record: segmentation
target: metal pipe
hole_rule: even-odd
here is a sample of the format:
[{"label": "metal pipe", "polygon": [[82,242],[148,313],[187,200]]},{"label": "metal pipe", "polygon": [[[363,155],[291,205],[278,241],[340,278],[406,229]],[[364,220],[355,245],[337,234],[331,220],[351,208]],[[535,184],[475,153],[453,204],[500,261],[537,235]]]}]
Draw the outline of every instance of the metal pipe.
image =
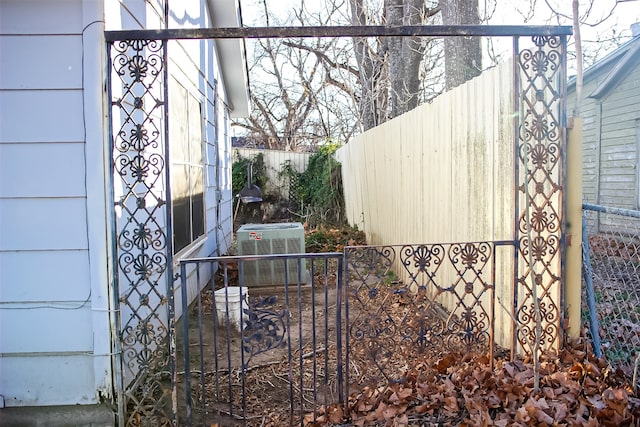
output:
[{"label": "metal pipe", "polygon": [[185,401],[186,409],[186,417],[185,421],[186,425],[190,426],[192,422],[191,380],[190,369],[189,327],[188,316],[188,305],[186,263],[182,260],[180,263],[180,272],[181,288],[183,323],[183,336],[184,368]]},{"label": "metal pipe", "polygon": [[512,295],[511,307],[512,311],[511,316],[513,320],[512,327],[512,341],[510,357],[513,361],[515,357],[518,344],[518,324],[517,320],[518,300],[518,273],[519,259],[518,255],[519,249],[519,233],[520,197],[518,184],[520,176],[519,150],[520,146],[520,89],[519,44],[519,38],[514,36],[513,41],[513,103],[513,162],[514,184],[513,188],[514,206],[513,239],[514,243],[513,254]]},{"label": "metal pipe", "polygon": [[596,212],[607,213],[636,218],[640,218],[640,211],[636,210],[627,209],[611,207],[592,204],[587,203],[583,203],[581,207],[585,210],[596,211]]},{"label": "metal pipe", "polygon": [[345,37],[414,36],[443,37],[448,36],[459,37],[480,36],[495,37],[534,36],[566,36],[572,34],[572,26],[535,26],[513,25],[492,26],[488,25],[415,25],[391,26],[376,25],[378,26],[313,26],[291,27],[238,27],[216,28],[186,28],[106,31],[105,35],[106,41],[129,40],[161,40],[194,39],[232,39],[265,38]]},{"label": "metal pipe", "polygon": [[593,284],[593,272],[591,264],[586,219],[583,215],[582,228],[583,269],[585,270],[583,274],[587,288],[587,302],[589,313],[590,329],[591,331],[594,354],[598,357],[602,357],[601,344],[599,334],[599,325],[596,308],[595,299],[595,292]]},{"label": "metal pipe", "polygon": [[117,245],[117,222],[115,208],[116,204],[115,197],[115,176],[116,172],[114,160],[115,142],[113,127],[114,105],[112,101],[113,97],[112,88],[112,69],[113,65],[111,55],[112,43],[107,43],[106,51],[107,55],[107,95],[110,105],[107,110],[108,134],[110,145],[107,170],[109,189],[108,199],[114,208],[109,210],[109,225],[111,229],[110,238],[110,253],[111,295],[111,306],[114,314],[110,317],[112,331],[113,363],[114,388],[116,396],[117,414],[118,425],[125,425],[126,409],[124,399],[125,391],[123,365],[123,355],[121,335],[122,327],[120,311],[120,296],[119,269],[117,259],[118,250]]}]

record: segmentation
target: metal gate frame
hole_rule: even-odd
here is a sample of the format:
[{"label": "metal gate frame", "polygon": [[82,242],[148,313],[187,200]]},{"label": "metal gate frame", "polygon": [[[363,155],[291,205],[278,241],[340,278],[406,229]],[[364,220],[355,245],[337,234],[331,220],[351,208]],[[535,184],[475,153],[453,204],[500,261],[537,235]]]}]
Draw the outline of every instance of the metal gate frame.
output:
[{"label": "metal gate frame", "polygon": [[[563,189],[565,181],[566,120],[565,109],[566,87],[566,44],[571,27],[525,26],[363,26],[357,27],[288,27],[142,30],[105,32],[108,67],[109,133],[111,144],[112,247],[114,308],[119,317],[115,320],[114,371],[120,425],[173,425],[176,420],[176,384],[175,311],[173,299],[173,261],[168,154],[168,40],[189,39],[393,36],[508,36],[513,38],[514,59],[514,147],[515,198],[513,316],[518,322],[514,328],[513,349],[531,353],[537,341],[552,347],[559,346],[562,336],[564,261],[566,251]],[[519,37],[531,37],[533,47],[520,50]],[[540,312],[542,329],[534,328]],[[560,306],[554,302],[559,295]]]}]

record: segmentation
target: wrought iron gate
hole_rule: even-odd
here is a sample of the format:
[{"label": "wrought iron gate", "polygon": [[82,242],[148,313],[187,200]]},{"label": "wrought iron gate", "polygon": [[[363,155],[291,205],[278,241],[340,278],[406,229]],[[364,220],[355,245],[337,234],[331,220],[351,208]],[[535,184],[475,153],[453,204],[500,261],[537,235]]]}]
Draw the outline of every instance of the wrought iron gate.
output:
[{"label": "wrought iron gate", "polygon": [[[180,419],[190,420],[189,342],[185,343],[185,371],[179,372],[177,365],[170,190],[168,173],[167,42],[173,38],[234,37],[251,36],[247,28],[183,32],[176,30],[107,32],[109,71],[108,94],[110,105],[111,168],[113,199],[113,292],[117,297],[115,336],[115,373],[120,421],[123,425],[173,425]],[[566,45],[567,28],[526,28],[519,33],[511,27],[477,35],[514,35],[514,118],[515,144],[514,173],[517,181],[513,240],[508,242],[459,243],[446,245],[420,245],[411,248],[398,259],[379,249],[371,249],[378,268],[404,262],[414,263],[407,271],[411,280],[389,294],[388,298],[401,298],[411,292],[428,294],[437,264],[446,255],[459,279],[452,294],[457,312],[432,302],[411,308],[423,318],[449,310],[449,320],[437,327],[453,332],[450,341],[454,345],[493,349],[492,310],[478,305],[482,295],[493,294],[492,280],[480,276],[475,266],[490,260],[496,244],[513,246],[513,283],[514,347],[531,354],[537,340],[549,346],[558,346],[561,340],[562,296],[565,245],[564,236],[565,113]],[[349,333],[341,328],[334,332],[336,352],[345,351],[344,355],[336,356],[336,375],[351,377],[349,357],[362,341],[351,341],[353,330],[357,339],[371,338],[362,350],[374,361],[388,357],[379,338],[397,332],[400,340],[412,342],[419,347],[438,335],[420,319],[403,332],[390,328],[378,328],[390,314],[384,310],[363,315],[364,306],[353,312],[356,317],[350,318],[347,305],[342,311],[340,291],[336,293],[336,323],[348,325]],[[376,27],[381,35],[418,35],[416,28],[426,35],[471,35],[464,27],[450,27],[446,30],[422,27],[392,29]],[[382,291],[389,292],[393,287],[371,286],[367,279],[378,275],[369,272],[351,296],[357,301],[376,300]],[[342,403],[350,381],[338,381],[334,395]],[[531,47],[520,49],[520,36],[530,36]],[[272,36],[288,37],[288,31],[263,30]],[[364,253],[346,253],[347,261],[369,256]],[[301,393],[300,416],[304,419],[306,396]],[[449,285],[437,284],[430,292],[442,293]],[[251,317],[260,311],[263,301],[252,307]],[[177,396],[182,393],[188,396],[183,407]],[[383,377],[390,380],[392,373],[379,369]],[[537,318],[543,323],[540,331],[534,330]],[[306,359],[300,351],[300,374]],[[249,346],[247,355],[259,354]],[[336,287],[343,286],[338,272]],[[339,264],[342,258],[327,254]],[[304,392],[305,382],[295,385]],[[458,284],[467,290],[458,294]],[[361,29],[353,35],[365,35]]]}]

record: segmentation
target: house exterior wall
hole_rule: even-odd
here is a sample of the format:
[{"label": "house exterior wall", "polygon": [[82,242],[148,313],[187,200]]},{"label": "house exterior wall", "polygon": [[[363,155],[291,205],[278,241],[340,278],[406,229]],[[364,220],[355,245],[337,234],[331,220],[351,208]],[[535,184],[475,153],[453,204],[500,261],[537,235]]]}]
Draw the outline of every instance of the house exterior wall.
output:
[{"label": "house exterior wall", "polygon": [[[585,202],[627,209],[640,209],[640,195],[638,171],[640,167],[640,161],[638,153],[640,112],[640,66],[636,64],[629,72],[625,74],[603,98],[595,99],[590,96],[609,74],[617,62],[613,61],[587,76],[584,83],[581,113],[583,120],[583,197]],[[575,86],[570,86],[568,94],[568,106],[567,111],[571,112],[575,104]]]},{"label": "house exterior wall", "polygon": [[[99,90],[100,68],[91,52],[83,56],[83,51],[102,29],[99,21],[87,27],[90,22],[102,19],[99,3],[80,0],[34,1],[2,0],[0,18],[0,132],[0,391],[6,406],[81,404],[97,403],[101,397],[110,393],[110,351],[104,235],[104,207],[99,217],[92,216],[104,193],[104,176],[101,162],[102,132],[95,136],[93,123],[94,117],[85,107]],[[92,108],[100,118],[102,111],[99,99]],[[101,182],[91,182],[90,176],[100,175]],[[97,247],[94,239],[103,241]],[[93,280],[102,275],[103,281]]]},{"label": "house exterior wall", "polygon": [[[107,131],[106,60],[105,30],[165,27],[162,1],[48,0],[44,1],[0,0],[0,166],[0,402],[8,407],[90,404],[113,400],[112,334],[115,311],[110,297],[111,275],[111,201],[107,165],[111,154]],[[205,236],[176,256],[202,256],[225,253],[231,242],[231,163],[228,102],[214,41],[173,41],[169,43],[170,58],[169,71],[202,102],[203,121],[206,224]],[[171,3],[168,27],[198,27],[211,25],[205,1],[191,0]],[[189,298],[203,285],[191,282]],[[179,315],[181,301],[176,301]]]},{"label": "house exterior wall", "polygon": [[601,124],[600,174],[599,204],[631,209],[638,209],[638,192],[637,169],[639,165],[638,158],[637,131],[640,118],[640,66],[636,66],[601,102]]},{"label": "house exterior wall", "polygon": [[[596,104],[593,99],[587,98],[583,100],[581,107],[581,114],[583,118],[583,193],[583,200],[592,203],[596,203],[597,197],[599,160],[599,145],[598,130],[596,114]],[[606,73],[602,72],[594,76],[589,80],[584,83],[583,90],[584,95],[590,93],[597,87],[598,83],[606,77]],[[567,111],[569,116],[571,116],[575,106],[575,90],[568,90]]]}]

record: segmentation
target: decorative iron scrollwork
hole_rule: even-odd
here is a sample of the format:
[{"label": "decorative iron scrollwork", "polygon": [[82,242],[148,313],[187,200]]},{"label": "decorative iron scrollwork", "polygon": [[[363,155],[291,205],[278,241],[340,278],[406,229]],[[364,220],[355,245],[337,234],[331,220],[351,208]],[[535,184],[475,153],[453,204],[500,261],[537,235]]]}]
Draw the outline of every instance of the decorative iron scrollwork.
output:
[{"label": "decorative iron scrollwork", "polygon": [[[350,352],[369,362],[383,378],[392,382],[409,360],[435,351],[476,352],[491,352],[493,333],[493,285],[490,281],[494,270],[493,244],[486,242],[479,243],[441,244],[394,247],[362,248],[347,248],[348,267],[349,323]],[[376,373],[370,373],[370,379],[377,381]],[[376,259],[380,261],[379,266],[372,265]],[[401,254],[396,263],[396,251]],[[390,271],[394,273],[390,281]],[[359,249],[367,253],[358,253]]]},{"label": "decorative iron scrollwork", "polygon": [[[537,339],[548,348],[559,346],[561,313],[554,301],[560,301],[561,285],[561,266],[563,183],[562,158],[565,142],[563,99],[565,74],[565,38],[556,36],[537,36],[532,38],[535,47],[518,52],[518,61],[522,85],[520,99],[520,122],[519,143],[517,148],[520,174],[516,179],[520,182],[518,203],[520,210],[517,227],[519,246],[519,275],[516,292],[518,299],[514,308],[514,315],[517,320],[517,340],[522,349],[530,355],[536,338],[536,320],[541,320],[543,336]],[[535,313],[534,286],[540,313]]]},{"label": "decorative iron scrollwork", "polygon": [[276,310],[273,308],[277,302],[277,296],[273,296],[265,298],[250,298],[248,308],[243,310],[245,316],[243,321],[242,338],[243,346],[245,354],[243,368],[247,368],[252,358],[257,355],[286,345],[286,327],[285,320],[288,315],[288,310]]},{"label": "decorative iron scrollwork", "polygon": [[128,425],[171,425],[174,417],[170,396],[170,382],[164,378],[170,370],[171,360],[169,336],[173,320],[170,293],[171,280],[166,275],[171,254],[168,253],[169,243],[166,191],[166,156],[160,122],[165,110],[163,75],[166,66],[164,53],[165,43],[158,41],[133,40],[114,42],[111,46],[112,81],[111,86],[111,112],[113,132],[113,169],[116,217],[116,252],[119,288],[122,358],[125,389],[124,404],[128,412],[127,421]]}]

